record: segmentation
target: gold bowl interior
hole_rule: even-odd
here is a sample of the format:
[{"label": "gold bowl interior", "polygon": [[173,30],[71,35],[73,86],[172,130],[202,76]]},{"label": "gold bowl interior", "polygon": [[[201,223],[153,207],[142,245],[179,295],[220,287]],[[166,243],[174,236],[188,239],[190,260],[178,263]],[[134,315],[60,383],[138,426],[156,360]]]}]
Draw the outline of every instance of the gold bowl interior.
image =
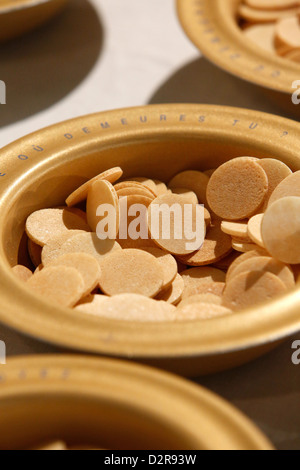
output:
[{"label": "gold bowl interior", "polygon": [[187,375],[209,373],[239,365],[259,356],[287,337],[300,329],[300,293],[296,291],[272,303],[224,318],[209,321],[155,324],[138,322],[112,321],[57,307],[33,295],[11,274],[10,266],[26,261],[26,248],[21,242],[27,216],[37,209],[61,205],[69,193],[89,178],[112,166],[122,166],[125,177],[143,175],[167,181],[178,172],[185,169],[204,170],[214,168],[231,158],[244,155],[279,158],[294,170],[300,169],[298,152],[300,137],[298,124],[277,117],[240,109],[191,105],[160,105],[97,114],[62,123],[24,138],[1,150],[0,205],[0,295],[1,299],[0,320],[11,327],[36,338],[71,349],[142,360]]}]

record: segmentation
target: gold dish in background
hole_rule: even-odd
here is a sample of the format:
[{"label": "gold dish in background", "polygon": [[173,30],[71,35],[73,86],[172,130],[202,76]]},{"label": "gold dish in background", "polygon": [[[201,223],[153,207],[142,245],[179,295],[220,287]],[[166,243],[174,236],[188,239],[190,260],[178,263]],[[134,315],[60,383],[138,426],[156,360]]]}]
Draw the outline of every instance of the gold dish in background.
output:
[{"label": "gold dish in background", "polygon": [[207,170],[218,166],[229,159],[243,155],[250,155],[261,158],[270,157],[280,159],[294,171],[300,170],[300,128],[298,123],[275,116],[247,110],[214,106],[173,104],[150,106],[106,112],[78,118],[52,126],[23,138],[0,150],[0,321],[12,328],[44,341],[74,350],[134,359],[190,376],[212,373],[241,365],[269,351],[286,338],[300,330],[300,290],[288,294],[284,297],[266,305],[229,316],[208,321],[150,324],[140,322],[114,321],[87,315],[79,311],[60,308],[45,302],[32,294],[12,273],[11,266],[23,261],[24,251],[18,252],[26,219],[33,211],[62,204],[67,196],[82,183],[106,169],[116,166],[123,167],[125,178],[140,175],[167,181],[177,173],[185,169]]},{"label": "gold dish in background", "polygon": [[296,91],[292,84],[300,78],[300,64],[293,62],[272,54],[259,47],[252,42],[246,39],[238,24],[237,10],[241,0],[177,0],[177,9],[179,18],[183,28],[190,39],[207,58],[222,69],[242,79],[276,92],[269,95],[294,114],[300,115],[299,108],[291,103],[291,95]]},{"label": "gold dish in background", "polygon": [[265,436],[245,417],[225,401],[203,388],[171,375],[145,367],[115,360],[89,358],[82,356],[54,356],[50,355],[10,359],[7,365],[0,369],[0,450],[35,448],[52,440],[62,440],[72,447],[88,446],[94,448],[126,450],[199,450],[272,450],[272,446]]},{"label": "gold dish in background", "polygon": [[0,0],[0,43],[12,39],[40,26],[45,22],[53,17],[64,7],[68,0]]}]

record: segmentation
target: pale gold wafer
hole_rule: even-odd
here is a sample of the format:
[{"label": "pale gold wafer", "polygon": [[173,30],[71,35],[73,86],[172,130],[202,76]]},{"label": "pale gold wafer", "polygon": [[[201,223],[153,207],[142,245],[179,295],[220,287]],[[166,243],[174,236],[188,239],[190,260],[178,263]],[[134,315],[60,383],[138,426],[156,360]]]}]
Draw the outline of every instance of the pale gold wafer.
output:
[{"label": "pale gold wafer", "polygon": [[48,300],[56,304],[61,307],[73,307],[83,296],[85,285],[82,277],[76,269],[62,266],[44,268],[42,271],[35,274],[26,282],[29,289],[38,294],[45,300]]},{"label": "pale gold wafer", "polygon": [[263,257],[270,256],[267,252],[267,251],[255,245],[255,249],[251,251],[242,254],[237,257],[232,263],[229,267],[226,276],[226,282],[228,281],[231,275],[233,275],[234,271],[240,264],[249,259],[257,257]]},{"label": "pale gold wafer", "polygon": [[41,255],[42,264],[45,266],[57,258],[61,255],[61,247],[66,241],[79,234],[84,234],[85,232],[78,230],[70,230],[60,234],[50,239],[47,244],[43,247]]},{"label": "pale gold wafer", "polygon": [[279,10],[275,9],[266,10],[253,8],[243,4],[239,6],[238,12],[241,18],[252,23],[270,23],[268,22],[274,23],[283,18],[295,15],[295,14],[299,14],[300,11],[299,6],[294,7],[290,7],[286,9]]},{"label": "pale gold wafer", "polygon": [[61,255],[69,253],[85,253],[90,254],[96,258],[101,265],[102,261],[110,254],[115,251],[121,251],[121,247],[116,241],[107,239],[105,240],[101,240],[98,238],[96,233],[82,233],[75,236],[68,240],[62,245],[61,250]]},{"label": "pale gold wafer", "polygon": [[186,298],[198,293],[197,289],[204,284],[210,284],[214,282],[219,282],[223,283],[226,277],[224,272],[215,268],[209,267],[200,267],[198,268],[194,268],[188,269],[180,273],[184,282],[184,287],[183,298]]},{"label": "pale gold wafer", "polygon": [[268,252],[275,258],[285,263],[292,264],[300,264],[300,198],[291,196],[277,200],[267,209],[262,222],[261,231],[264,244]]},{"label": "pale gold wafer", "polygon": [[167,252],[156,247],[143,247],[142,249],[154,256],[160,264],[163,270],[164,275],[163,288],[164,289],[170,286],[176,277],[178,272],[178,268],[176,260],[172,255]]},{"label": "pale gold wafer", "polygon": [[207,189],[207,198],[210,207],[215,214],[223,219],[230,220],[242,220],[253,215],[261,205],[268,191],[268,181],[266,173],[256,160],[248,157],[240,157],[229,161],[219,167],[210,178]]},{"label": "pale gold wafer", "polygon": [[98,175],[85,183],[72,193],[66,200],[67,206],[73,206],[87,199],[88,192],[94,182],[101,180],[106,180],[113,184],[123,175],[122,169],[118,167],[108,170]]},{"label": "pale gold wafer", "polygon": [[248,223],[248,234],[252,241],[259,246],[265,249],[264,244],[261,232],[261,226],[264,214],[257,214],[250,219]]},{"label": "pale gold wafer", "polygon": [[292,196],[300,197],[300,171],[297,171],[283,180],[275,189],[270,197],[268,207],[272,205],[276,201],[285,197]]},{"label": "pale gold wafer", "polygon": [[235,269],[232,275],[227,278],[227,282],[229,282],[235,277],[242,273],[254,271],[269,272],[275,275],[285,284],[288,289],[294,289],[295,283],[294,274],[291,267],[273,258],[267,257],[256,257],[247,260],[242,263],[237,267]]},{"label": "pale gold wafer", "polygon": [[26,282],[31,278],[33,274],[27,267],[21,265],[17,265],[13,267],[12,270],[16,277],[25,282]]},{"label": "pale gold wafer", "polygon": [[233,237],[237,237],[241,239],[249,238],[248,237],[248,220],[244,220],[242,221],[235,222],[231,221],[222,221],[221,226],[221,230],[225,233]]},{"label": "pale gold wafer", "polygon": [[252,272],[244,273],[234,277],[227,285],[224,291],[223,298],[223,303],[225,306],[234,310],[240,310],[249,307],[253,307],[261,303],[275,298],[282,294],[286,293],[287,289],[281,280],[275,275],[269,272],[253,271]]},{"label": "pale gold wafer", "polygon": [[28,239],[28,251],[30,258],[32,262],[35,267],[39,266],[41,264],[41,260],[42,248],[41,246],[33,242],[32,240]]},{"label": "pale gold wafer", "polygon": [[116,191],[118,198],[127,196],[126,197],[134,195],[138,195],[142,196],[149,197],[153,200],[155,197],[147,188],[143,187],[142,188],[138,187],[129,187],[121,189],[120,189]]},{"label": "pale gold wafer", "polygon": [[109,297],[110,296],[95,294],[97,295],[89,295],[84,298],[76,305],[75,310],[81,311],[88,314],[99,316],[101,316],[101,310],[103,305]]},{"label": "pale gold wafer", "polygon": [[273,54],[276,54],[275,37],[275,33],[276,27],[274,23],[266,23],[260,24],[252,25],[244,29],[243,32],[244,36],[250,41],[264,50]]},{"label": "pale gold wafer", "polygon": [[[199,205],[187,204],[183,201],[181,196],[171,193],[167,193],[153,200],[148,209],[148,215],[149,231],[154,242],[161,248],[175,255],[183,255],[194,251],[191,245],[195,244],[197,235],[201,240],[200,245],[205,238],[206,228],[203,214],[204,214],[203,208]],[[186,207],[191,208],[191,216],[186,224]],[[198,217],[198,211],[202,211],[202,217]],[[196,227],[197,218],[201,227]],[[163,209],[163,217],[158,212]],[[168,216],[167,225],[163,221]],[[175,207],[175,211],[171,210]]]},{"label": "pale gold wafer", "polygon": [[236,251],[242,253],[246,253],[254,250],[256,246],[256,244],[254,243],[245,243],[232,241],[232,248]]},{"label": "pale gold wafer", "polygon": [[170,181],[168,186],[171,190],[178,188],[185,188],[190,190],[194,192],[197,196],[199,203],[207,204],[206,191],[209,180],[209,177],[205,174],[199,171],[185,171],[178,174]]},{"label": "pale gold wafer", "polygon": [[193,191],[183,188],[175,188],[171,191],[175,194],[180,195],[187,204],[198,204],[199,202],[197,196]]},{"label": "pale gold wafer", "polygon": [[241,254],[235,251],[232,251],[228,256],[217,262],[213,264],[213,268],[214,267],[223,271],[227,271],[232,264]]},{"label": "pale gold wafer", "polygon": [[153,180],[156,186],[156,187],[155,191],[154,191],[157,196],[159,196],[168,192],[168,189],[165,183],[159,180],[155,179],[156,180]]},{"label": "pale gold wafer", "polygon": [[231,310],[222,306],[209,303],[193,303],[177,308],[176,317],[176,321],[203,320],[209,320],[220,317],[232,314]]},{"label": "pale gold wafer", "polygon": [[44,269],[44,266],[45,265],[41,264],[35,269],[34,274],[39,272],[43,270],[41,269]]},{"label": "pale gold wafer", "polygon": [[290,17],[284,18],[277,23],[275,29],[276,43],[281,46],[285,46],[293,48],[300,48],[300,27],[298,14]]},{"label": "pale gold wafer", "polygon": [[299,6],[299,1],[297,0],[245,0],[246,5],[253,8],[265,10],[280,10],[297,6]]},{"label": "pale gold wafer", "polygon": [[146,246],[152,247],[155,246],[154,242],[150,239],[148,229],[147,210],[153,200],[152,198],[139,195],[134,195],[120,198],[119,203],[119,216],[120,214],[119,232],[117,240],[123,248],[138,248]]},{"label": "pale gold wafer", "polygon": [[176,307],[164,301],[157,301],[141,295],[135,294],[121,294],[109,298],[104,301],[100,301],[99,310],[90,312],[103,318],[107,318],[111,320],[128,321],[153,322],[159,322],[174,321],[176,314]]},{"label": "pale gold wafer", "polygon": [[222,305],[222,298],[219,296],[214,294],[208,293],[204,294],[200,294],[194,295],[185,299],[181,301],[178,307],[183,307],[187,305],[191,305],[195,303],[205,303],[218,305]]},{"label": "pale gold wafer", "polygon": [[203,282],[193,289],[192,289],[188,291],[185,290],[183,295],[182,298],[184,299],[190,296],[192,296],[200,294],[213,294],[222,297],[225,287],[225,282]]},{"label": "pale gold wafer", "polygon": [[142,195],[144,195],[153,199],[157,196],[156,195],[149,187],[144,185],[141,183],[134,181],[125,181],[120,183],[119,183],[114,186],[116,192],[127,190],[127,191],[132,190],[137,190],[132,194],[140,195],[139,191],[142,191]]},{"label": "pale gold wafer", "polygon": [[158,196],[159,195],[157,191],[157,186],[154,180],[144,177],[135,177],[130,179],[132,180],[130,181],[134,181],[141,184],[147,188],[156,196]]},{"label": "pale gold wafer", "polygon": [[232,240],[230,236],[221,231],[221,222],[217,219],[213,219],[212,224],[207,233],[204,242],[203,246],[197,251],[189,255],[182,256],[178,256],[178,259],[184,264],[191,266],[205,266],[216,262],[226,257],[232,250]]},{"label": "pale gold wafer", "polygon": [[111,296],[126,293],[131,293],[143,295],[147,297],[155,297],[162,289],[164,281],[164,273],[161,265],[154,256],[145,251],[133,249],[128,249],[116,252],[107,257],[101,267],[101,276],[99,284],[103,293]]},{"label": "pale gold wafer", "polygon": [[83,279],[84,283],[84,290],[83,295],[85,296],[89,294],[98,286],[101,274],[101,270],[98,262],[92,255],[85,253],[70,253],[61,256],[51,262],[50,262],[48,266],[64,266],[73,268],[77,270],[81,275]]},{"label": "pale gold wafer", "polygon": [[[88,192],[86,210],[88,223],[92,230],[92,231],[112,239],[116,239],[119,228],[119,200],[116,191],[111,183],[105,180],[101,180],[94,182]],[[100,223],[103,218],[107,213],[108,209],[112,211],[113,220],[109,219],[109,223],[107,224],[105,219],[102,227]]]},{"label": "pale gold wafer", "polygon": [[67,208],[56,208],[54,209],[45,209],[34,212],[28,218],[26,222],[26,232],[29,238],[37,244],[43,247],[45,245],[55,236],[59,235],[60,233],[64,233],[70,230],[75,230],[90,231],[89,227],[81,216],[79,209]]},{"label": "pale gold wafer", "polygon": [[171,286],[164,290],[156,296],[156,300],[159,300],[167,302],[171,304],[176,305],[179,303],[182,298],[182,296],[184,289],[184,282],[180,274],[177,274],[176,277],[172,283]]},{"label": "pale gold wafer", "polygon": [[269,200],[276,187],[285,179],[293,173],[289,167],[279,160],[269,158],[267,159],[263,159],[258,161],[259,165],[263,168],[267,175],[268,179],[268,191],[262,207],[261,212],[265,211],[268,205]]}]

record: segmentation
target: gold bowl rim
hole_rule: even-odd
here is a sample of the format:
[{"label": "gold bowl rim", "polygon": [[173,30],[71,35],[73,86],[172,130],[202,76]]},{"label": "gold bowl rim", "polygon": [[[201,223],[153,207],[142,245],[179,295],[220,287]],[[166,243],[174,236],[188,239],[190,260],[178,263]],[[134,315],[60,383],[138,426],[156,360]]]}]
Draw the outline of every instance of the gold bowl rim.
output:
[{"label": "gold bowl rim", "polygon": [[152,368],[114,359],[107,359],[73,355],[40,355],[38,356],[26,356],[9,359],[8,364],[0,370],[0,401],[7,399],[11,401],[17,398],[40,395],[47,397],[62,395],[65,399],[69,395],[102,401],[111,400],[118,406],[139,410],[145,417],[155,416],[185,437],[191,444],[191,449],[207,448],[212,449],[232,449],[273,450],[273,446],[251,420],[227,401],[203,387],[192,383],[175,375]]}]

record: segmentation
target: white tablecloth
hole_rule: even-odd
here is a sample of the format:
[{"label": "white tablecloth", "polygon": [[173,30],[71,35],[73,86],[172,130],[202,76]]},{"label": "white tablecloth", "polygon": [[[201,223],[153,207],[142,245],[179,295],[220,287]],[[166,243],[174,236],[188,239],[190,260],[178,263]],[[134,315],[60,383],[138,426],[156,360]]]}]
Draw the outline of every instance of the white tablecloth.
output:
[{"label": "white tablecloth", "polygon": [[[216,68],[204,59],[183,33],[176,16],[174,0],[72,0],[66,11],[43,28],[20,39],[0,47],[0,80],[5,80],[7,87],[7,105],[0,105],[0,147],[28,133],[51,124],[77,116],[102,110],[153,103],[182,102],[210,103],[246,107],[279,114],[283,114],[277,106],[271,103],[262,91]],[[300,449],[300,367],[291,363],[291,339],[277,350],[267,356],[239,369],[197,380],[202,384],[228,399],[257,423],[279,449]],[[6,342],[9,355],[57,352],[56,348],[46,346],[0,326],[0,338]]]}]

